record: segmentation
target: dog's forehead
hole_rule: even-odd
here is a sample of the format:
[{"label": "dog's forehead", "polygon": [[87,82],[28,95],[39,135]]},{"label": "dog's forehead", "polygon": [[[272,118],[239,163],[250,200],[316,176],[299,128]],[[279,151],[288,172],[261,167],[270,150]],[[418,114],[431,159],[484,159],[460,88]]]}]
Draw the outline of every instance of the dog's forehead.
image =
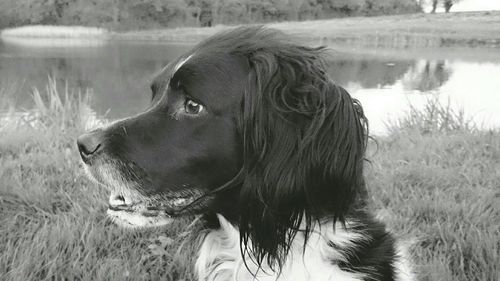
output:
[{"label": "dog's forehead", "polygon": [[177,72],[180,67],[181,67],[195,55],[196,54],[191,54],[185,57],[181,57],[176,63],[173,68],[173,73]]},{"label": "dog's forehead", "polygon": [[153,86],[158,89],[166,90],[168,85],[172,79],[180,82],[192,97],[197,98],[201,101],[216,103],[220,105],[224,105],[242,94],[244,85],[246,85],[246,79],[249,69],[248,64],[245,58],[222,52],[196,52],[184,55],[164,67],[158,75],[153,79]]},{"label": "dog's forehead", "polygon": [[155,74],[151,82],[152,85],[159,85],[166,84],[179,68],[183,65],[190,59],[195,55],[192,53],[190,54],[184,55],[175,60],[168,63]]}]

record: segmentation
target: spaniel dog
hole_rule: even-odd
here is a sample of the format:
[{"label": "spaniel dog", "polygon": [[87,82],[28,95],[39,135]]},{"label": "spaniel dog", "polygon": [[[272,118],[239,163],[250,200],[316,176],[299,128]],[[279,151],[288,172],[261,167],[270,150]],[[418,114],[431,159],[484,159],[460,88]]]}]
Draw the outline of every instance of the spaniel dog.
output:
[{"label": "spaniel dog", "polygon": [[413,280],[407,257],[383,224],[366,211],[366,192],[363,174],[364,159],[367,142],[367,122],[360,103],[328,77],[324,59],[325,49],[298,45],[279,32],[261,27],[244,27],[221,33],[206,40],[161,70],[151,84],[151,105],[147,111],[80,136],[76,142],[89,176],[110,190],[108,215],[117,224],[128,227],[151,227],[169,224],[175,218],[191,214],[202,214],[208,230],[203,235],[195,267],[199,280]]}]

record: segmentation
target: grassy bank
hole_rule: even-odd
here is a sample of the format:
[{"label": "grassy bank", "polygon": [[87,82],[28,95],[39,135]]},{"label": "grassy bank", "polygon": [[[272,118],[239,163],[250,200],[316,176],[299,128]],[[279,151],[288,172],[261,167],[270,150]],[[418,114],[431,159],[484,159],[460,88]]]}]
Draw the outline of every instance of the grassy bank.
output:
[{"label": "grassy bank", "polygon": [[[189,225],[189,220],[179,221],[170,227],[151,230],[131,231],[119,228],[105,219],[107,196],[104,191],[87,180],[81,169],[75,144],[76,136],[83,131],[89,120],[88,101],[82,93],[77,99],[71,93],[58,95],[50,84],[47,92],[35,92],[36,109],[24,112],[20,122],[7,122],[3,118],[0,136],[0,259],[0,280],[192,280],[191,269],[194,243],[190,240],[198,225]],[[372,163],[367,166],[367,180],[373,201],[372,207],[400,237],[413,242],[412,252],[422,280],[468,281],[473,280],[497,280],[499,268],[499,229],[498,188],[500,184],[500,131],[478,132],[459,120],[455,122],[441,110],[435,115],[409,113],[409,117],[394,125],[391,135],[371,143],[369,154]],[[453,126],[441,126],[444,120]]]},{"label": "grassy bank", "polygon": [[[287,22],[271,24],[268,25],[295,35],[314,45],[322,44],[329,45],[340,45],[372,47],[389,47],[396,48],[419,47],[479,46],[500,47],[500,12],[481,12],[438,14],[420,14],[371,17],[356,17],[298,22]],[[117,33],[113,33],[111,37],[127,40],[157,40],[183,42],[196,42],[228,27],[224,26],[218,26],[211,28],[190,28],[145,30]]]},{"label": "grassy bank", "polygon": [[4,29],[0,32],[1,37],[40,38],[107,38],[108,34],[107,30],[103,28],[90,27],[76,26],[62,26],[40,25],[34,25],[32,26],[26,26],[15,28]]},{"label": "grassy bank", "polygon": [[[340,47],[344,46],[392,48],[431,47],[500,47],[500,11],[493,12],[477,12],[438,14],[421,14],[369,17],[352,17],[322,20],[295,22],[282,22],[268,25],[294,35],[312,45],[327,45]],[[3,30],[1,36],[8,39],[13,38],[49,37],[54,38],[111,38],[123,40],[132,40],[163,41],[181,43],[194,43],[218,32],[230,28],[230,26],[219,25],[214,27],[196,28],[191,27],[171,29],[164,29],[142,30],[123,32],[108,32],[104,29],[88,27],[54,26],[30,26]]]}]

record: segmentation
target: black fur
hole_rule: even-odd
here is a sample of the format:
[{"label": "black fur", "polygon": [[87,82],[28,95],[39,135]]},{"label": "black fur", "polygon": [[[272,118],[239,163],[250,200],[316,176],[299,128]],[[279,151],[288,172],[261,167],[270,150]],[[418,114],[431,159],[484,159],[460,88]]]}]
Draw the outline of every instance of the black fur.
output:
[{"label": "black fur", "polygon": [[[360,103],[328,77],[324,61],[325,49],[298,45],[279,32],[259,27],[245,27],[218,34],[199,44],[181,59],[191,57],[178,69],[174,69],[180,59],[173,62],[158,75],[152,84],[152,108],[143,114],[117,123],[103,132],[93,133],[101,142],[99,153],[123,163],[120,172],[138,184],[138,192],[146,196],[159,196],[167,201],[183,194],[202,194],[192,204],[166,208],[165,212],[173,216],[186,213],[221,214],[240,228],[242,252],[249,252],[259,265],[266,264],[279,271],[298,232],[308,237],[315,223],[325,219],[343,223],[346,218],[355,215],[372,240],[357,247],[354,252],[346,253],[348,260],[338,265],[343,269],[371,274],[374,280],[393,280],[393,271],[391,262],[395,255],[394,242],[382,225],[358,210],[363,207],[366,194],[363,177],[363,166],[368,134],[367,122]],[[207,111],[202,115],[194,117],[181,115],[177,110],[188,98],[204,105]],[[92,159],[84,158],[89,165],[99,157],[93,155]],[[374,268],[378,277],[367,271],[367,267]]]},{"label": "black fur", "polygon": [[391,234],[386,231],[385,225],[379,222],[366,212],[357,210],[349,215],[350,219],[357,223],[348,230],[357,233],[362,233],[365,239],[357,243],[353,248],[345,249],[339,247],[332,243],[330,245],[342,253],[346,257],[346,261],[337,261],[337,265],[342,269],[346,271],[364,273],[366,281],[391,281],[395,280],[395,274],[394,261],[398,258],[395,247],[395,240]]}]

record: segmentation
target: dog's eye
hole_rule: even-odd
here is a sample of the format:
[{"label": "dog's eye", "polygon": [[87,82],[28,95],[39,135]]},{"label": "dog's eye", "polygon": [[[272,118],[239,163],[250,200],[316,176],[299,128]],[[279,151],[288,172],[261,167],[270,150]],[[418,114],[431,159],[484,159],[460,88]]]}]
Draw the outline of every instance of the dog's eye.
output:
[{"label": "dog's eye", "polygon": [[195,115],[200,113],[203,109],[203,105],[200,104],[190,99],[186,99],[184,106],[185,113],[192,115]]}]

